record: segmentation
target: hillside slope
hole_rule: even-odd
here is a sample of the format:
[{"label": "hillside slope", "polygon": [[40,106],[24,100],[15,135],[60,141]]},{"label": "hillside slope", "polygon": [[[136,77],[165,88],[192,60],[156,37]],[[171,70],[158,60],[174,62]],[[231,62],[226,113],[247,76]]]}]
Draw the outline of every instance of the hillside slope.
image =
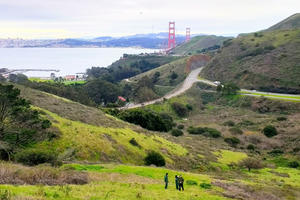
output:
[{"label": "hillside slope", "polygon": [[289,93],[300,93],[300,29],[295,29],[291,30],[279,30],[262,32],[244,35],[232,40],[226,41],[220,53],[216,55],[202,72],[203,76],[211,80],[218,80],[223,82],[227,82],[231,81],[236,83],[242,88],[262,90],[263,91]]},{"label": "hillside slope", "polygon": [[171,51],[171,53],[182,55],[198,54],[203,52],[206,49],[211,48],[211,50],[220,48],[220,47],[225,40],[229,39],[229,37],[218,36],[212,35],[205,35],[203,36],[198,36],[191,38],[191,40],[189,42],[183,43]]},{"label": "hillside slope", "polygon": [[267,29],[267,31],[281,30],[285,30],[294,29],[300,28],[300,13],[297,13],[293,15],[274,25]]},{"label": "hillside slope", "polygon": [[[167,166],[173,167],[177,164],[173,160],[185,160],[184,156],[187,154],[187,150],[181,146],[171,142],[163,138],[157,133],[151,132],[134,125],[121,121],[105,114],[96,108],[88,107],[63,98],[21,86],[17,86],[21,91],[21,95],[25,98],[31,101],[33,105],[43,113],[53,124],[53,129],[60,132],[60,137],[50,141],[45,141],[34,145],[30,148],[39,149],[47,149],[59,154],[59,156],[62,160],[69,161],[110,162],[114,162],[135,164],[144,165],[144,159],[147,153],[152,150],[162,153],[167,162]],[[134,137],[140,146],[134,146],[129,142]]]}]

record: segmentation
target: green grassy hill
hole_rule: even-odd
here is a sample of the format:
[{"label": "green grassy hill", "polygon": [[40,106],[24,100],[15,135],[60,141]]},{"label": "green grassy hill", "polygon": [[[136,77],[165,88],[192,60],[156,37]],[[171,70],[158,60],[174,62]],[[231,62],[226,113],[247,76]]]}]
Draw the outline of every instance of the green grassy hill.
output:
[{"label": "green grassy hill", "polygon": [[191,38],[191,40],[178,46],[170,52],[172,53],[181,55],[185,55],[198,54],[203,52],[205,48],[206,49],[212,47],[219,48],[225,40],[229,39],[229,37],[218,36],[212,35],[206,35],[202,36],[198,36]]},{"label": "green grassy hill", "polygon": [[[237,83],[241,88],[254,89],[268,91],[287,93],[300,93],[300,31],[296,26],[295,29],[287,30],[279,30],[260,32],[244,35],[225,42],[221,52],[216,55],[202,72],[203,76],[211,80],[216,80],[224,82],[228,82],[231,81]],[[285,25],[281,21],[280,26]],[[300,21],[298,17],[296,21]]]},{"label": "green grassy hill", "polygon": [[[52,126],[53,131],[59,132],[60,136],[56,139],[49,141],[45,141],[34,145],[29,148],[38,149],[47,149],[59,154],[62,160],[98,162],[113,162],[128,163],[142,165],[144,164],[144,159],[148,151],[153,150],[162,153],[166,160],[168,166],[176,166],[175,160],[182,159],[179,157],[184,157],[188,152],[184,147],[171,142],[164,138],[162,134],[151,132],[134,125],[122,121],[105,114],[98,109],[82,105],[63,98],[21,86],[17,86],[21,91],[21,95],[26,99],[30,100],[37,110],[38,109],[52,122]],[[133,137],[140,146],[134,146],[129,142]],[[189,158],[181,158],[184,160]]]}]

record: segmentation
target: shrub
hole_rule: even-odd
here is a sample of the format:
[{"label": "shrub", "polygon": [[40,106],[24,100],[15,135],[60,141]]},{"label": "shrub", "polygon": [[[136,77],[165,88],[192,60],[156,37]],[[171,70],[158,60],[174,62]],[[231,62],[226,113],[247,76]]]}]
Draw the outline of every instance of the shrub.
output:
[{"label": "shrub", "polygon": [[152,152],[149,152],[145,158],[145,164],[148,165],[153,165],[151,164],[158,166],[165,166],[166,162],[165,164],[165,160],[164,158],[161,154],[154,151],[150,151]]},{"label": "shrub", "polygon": [[275,46],[271,45],[267,46],[265,46],[264,49],[266,50],[270,50],[270,51],[275,49]]},{"label": "shrub", "polygon": [[288,165],[290,168],[298,168],[300,165],[297,161],[291,161],[293,162],[289,162]]},{"label": "shrub", "polygon": [[236,127],[233,127],[228,130],[233,134],[239,135],[243,134],[243,132],[240,128]]},{"label": "shrub", "polygon": [[223,125],[228,126],[234,126],[235,124],[236,123],[230,120],[225,122],[224,121]]},{"label": "shrub", "polygon": [[211,189],[212,185],[208,183],[201,183],[200,186],[201,188],[206,189]]},{"label": "shrub", "polygon": [[255,150],[256,149],[255,145],[251,144],[250,143],[247,147],[248,150]]},{"label": "shrub", "polygon": [[189,104],[187,104],[186,107],[189,111],[192,111],[193,110],[193,106]]},{"label": "shrub", "polygon": [[197,181],[191,180],[187,180],[186,183],[188,185],[198,185]]},{"label": "shrub", "polygon": [[141,147],[135,139],[136,138],[131,138],[133,139],[130,139],[129,143],[134,146]]},{"label": "shrub", "polygon": [[283,154],[284,152],[280,149],[275,149],[267,153],[273,156],[277,156]]},{"label": "shrub", "polygon": [[235,147],[240,143],[240,140],[238,138],[234,137],[229,137],[231,138],[225,138],[224,141],[230,145],[230,146]]},{"label": "shrub", "polygon": [[217,138],[221,136],[221,132],[220,132],[217,130],[213,128],[205,127],[191,127],[193,126],[189,127],[187,131],[191,134],[203,134],[205,136],[216,138]]},{"label": "shrub", "polygon": [[176,137],[184,135],[183,134],[183,132],[179,129],[172,129],[171,134]]},{"label": "shrub", "polygon": [[40,164],[45,163],[50,163],[54,166],[57,162],[57,158],[53,153],[53,152],[37,149],[28,149],[20,152],[15,155],[15,160],[18,162],[31,166]]},{"label": "shrub", "polygon": [[287,117],[286,117],[280,116],[282,117],[277,117],[277,120],[280,121],[286,121],[287,119]]},{"label": "shrub", "polygon": [[172,103],[171,106],[172,108],[179,117],[186,117],[188,113],[188,109],[183,104],[176,102]]},{"label": "shrub", "polygon": [[132,109],[130,110],[125,110],[118,114],[117,115],[119,118],[125,121],[139,125],[144,128],[149,129],[147,130],[161,131],[166,132],[172,129],[173,125],[173,118],[168,115],[164,113],[165,114],[159,114],[152,111],[140,109]]},{"label": "shrub", "polygon": [[263,132],[265,136],[270,138],[278,134],[276,128],[274,126],[270,125],[266,126],[262,131]]},{"label": "shrub", "polygon": [[182,130],[183,128],[184,130],[184,125],[181,124],[177,126],[177,128]]},{"label": "shrub", "polygon": [[263,165],[260,160],[253,158],[245,158],[247,159],[243,159],[239,164],[240,167],[244,167],[248,168],[249,173],[250,172],[252,168],[253,169],[259,169],[263,168]]}]

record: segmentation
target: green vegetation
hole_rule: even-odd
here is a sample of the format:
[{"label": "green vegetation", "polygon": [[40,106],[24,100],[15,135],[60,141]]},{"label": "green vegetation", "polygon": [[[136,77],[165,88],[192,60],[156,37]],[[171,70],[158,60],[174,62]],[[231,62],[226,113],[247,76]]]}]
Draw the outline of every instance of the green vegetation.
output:
[{"label": "green vegetation", "polygon": [[184,135],[183,134],[183,132],[179,129],[172,129],[171,132],[172,135],[176,137]]},{"label": "green vegetation", "polygon": [[190,126],[187,131],[191,134],[199,134],[209,137],[216,138],[221,137],[221,132],[213,128],[205,127],[194,127]]},{"label": "green vegetation", "polygon": [[135,124],[139,125],[144,128],[155,131],[167,132],[172,129],[173,125],[174,126],[172,117],[165,113],[157,113],[153,111],[145,109],[135,108],[136,109],[125,110],[109,109],[105,109],[106,112],[125,121]]},{"label": "green vegetation", "polygon": [[[12,158],[17,152],[22,151],[23,148],[44,140],[50,140],[58,135],[54,133],[48,132],[48,128],[52,125],[50,121],[42,117],[38,111],[31,108],[30,102],[20,97],[20,90],[13,87],[13,85],[4,85],[0,84],[0,151],[0,160],[11,160]],[[24,161],[17,158],[16,160],[21,162]]]},{"label": "green vegetation", "polygon": [[[298,94],[300,93],[299,86],[299,62],[298,62],[300,53],[298,47],[300,43],[299,34],[300,30],[298,26],[296,26],[287,30],[273,29],[253,34],[246,34],[236,38],[227,43],[209,64],[202,72],[202,76],[211,80],[217,80],[223,82],[232,82],[243,88],[260,90],[261,91],[283,93],[291,93]],[[287,22],[283,21],[282,23],[285,24]],[[283,24],[279,26],[284,27]]]},{"label": "green vegetation", "polygon": [[165,166],[166,163],[164,157],[160,154],[154,151],[150,151],[152,152],[149,152],[145,158],[145,165],[150,165],[161,166]]},{"label": "green vegetation", "polygon": [[182,44],[177,47],[170,52],[174,54],[186,55],[190,55],[194,54],[205,53],[218,50],[224,41],[228,39],[228,37],[217,36],[211,35],[206,35],[202,36],[198,36],[191,38],[192,39],[188,42]]},{"label": "green vegetation", "polygon": [[241,161],[246,158],[247,158],[247,154],[246,154],[242,152],[237,152],[226,150],[221,150],[213,153],[218,157],[218,162],[220,162],[222,164],[226,164],[237,163]]},{"label": "green vegetation", "polygon": [[265,136],[270,137],[272,137],[278,134],[277,131],[277,130],[274,126],[270,125],[266,126],[262,131],[263,132]]}]

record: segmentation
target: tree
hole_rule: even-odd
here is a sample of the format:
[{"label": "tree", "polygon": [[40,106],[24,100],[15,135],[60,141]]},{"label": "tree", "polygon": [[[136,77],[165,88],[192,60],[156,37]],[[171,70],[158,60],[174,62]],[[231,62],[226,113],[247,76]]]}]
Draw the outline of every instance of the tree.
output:
[{"label": "tree", "polygon": [[2,132],[4,131],[4,124],[5,120],[17,110],[22,109],[19,107],[24,107],[28,108],[30,103],[20,97],[19,99],[20,91],[21,90],[13,88],[13,85],[4,85],[0,84],[0,137]]},{"label": "tree", "polygon": [[96,79],[91,81],[90,81],[83,87],[85,88],[88,95],[96,104],[100,104],[102,103],[106,104],[109,103],[116,102],[118,97],[121,93],[120,88],[114,84],[111,83],[100,79]]},{"label": "tree", "polygon": [[151,164],[158,166],[165,166],[166,162],[165,164],[165,160],[164,158],[161,154],[154,151],[152,151],[148,153],[145,159],[145,164],[148,165],[153,165]]},{"label": "tree", "polygon": [[278,134],[277,131],[277,130],[274,126],[270,125],[269,125],[265,127],[262,131],[266,137],[270,137],[269,138],[274,136]]},{"label": "tree", "polygon": [[244,159],[239,163],[240,168],[241,167],[246,167],[250,173],[251,169],[259,169],[263,168],[263,165],[261,161],[255,158],[251,158],[249,157]]},{"label": "tree", "polygon": [[188,110],[186,106],[178,102],[175,102],[171,104],[171,106],[172,108],[179,117],[186,117],[188,114]]}]

